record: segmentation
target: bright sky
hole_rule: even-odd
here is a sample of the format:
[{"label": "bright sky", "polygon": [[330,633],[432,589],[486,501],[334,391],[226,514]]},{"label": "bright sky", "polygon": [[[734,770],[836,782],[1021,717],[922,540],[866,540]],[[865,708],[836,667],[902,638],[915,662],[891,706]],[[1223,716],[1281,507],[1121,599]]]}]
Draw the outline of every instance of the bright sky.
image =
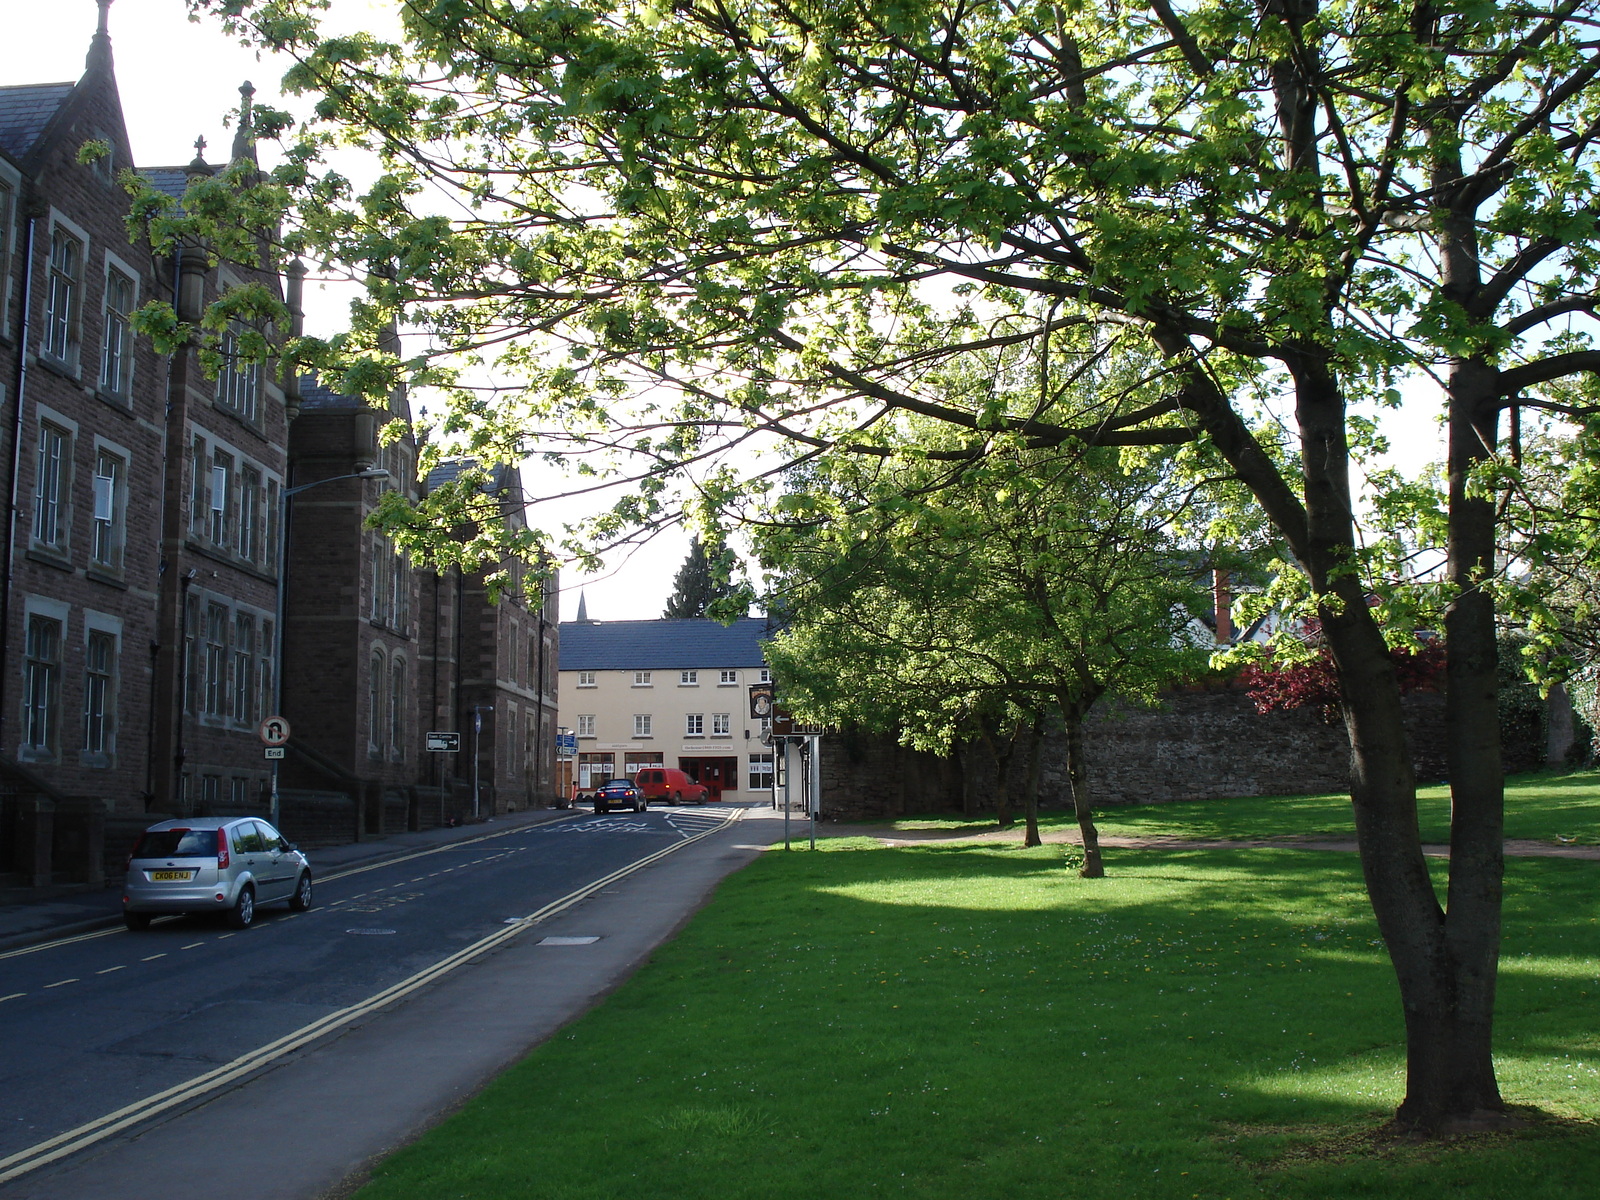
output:
[{"label": "bright sky", "polygon": [[[285,64],[261,59],[226,36],[216,23],[191,23],[184,0],[115,0],[109,17],[113,52],[136,165],[149,166],[186,163],[193,155],[196,136],[206,137],[212,162],[225,156],[232,137],[224,118],[239,105],[239,84],[252,80],[261,103],[285,106],[276,89]],[[76,80],[98,19],[95,0],[0,0],[5,9],[0,34],[0,84],[38,83]],[[659,538],[612,564],[608,574],[581,580],[572,571],[563,574],[562,618],[574,617],[580,591],[587,594],[589,617],[603,620],[659,617],[674,577],[687,552],[687,537],[676,533]],[[1409,474],[1439,454],[1437,430],[1427,415],[1436,410],[1434,390],[1424,383],[1409,398],[1398,423],[1391,414],[1384,424],[1395,424],[1396,458]],[[321,284],[308,282],[307,321],[312,332],[330,333],[342,326],[348,295],[334,283]],[[378,29],[393,26],[393,0],[333,0],[339,24]],[[549,525],[559,518],[537,507],[531,515],[535,524]]]},{"label": "bright sky", "polygon": [[[195,137],[205,136],[209,161],[224,160],[233,137],[226,116],[238,107],[240,84],[252,81],[259,103],[286,107],[276,88],[286,64],[262,59],[226,36],[215,22],[191,23],[184,0],[115,0],[110,11],[110,30],[116,71],[136,166],[186,164],[194,155]],[[80,76],[99,14],[95,0],[0,0],[0,85],[75,81]],[[687,551],[687,536],[662,536],[618,563],[605,575],[581,580],[572,572],[563,573],[562,620],[575,616],[580,590],[587,594],[589,617],[599,620],[659,617]],[[331,333],[342,325],[349,296],[334,283],[319,285],[313,280],[307,284],[307,325],[312,332]],[[391,24],[394,5],[386,0],[335,0],[340,21],[379,27]],[[537,524],[546,518],[537,508],[531,516]]]}]

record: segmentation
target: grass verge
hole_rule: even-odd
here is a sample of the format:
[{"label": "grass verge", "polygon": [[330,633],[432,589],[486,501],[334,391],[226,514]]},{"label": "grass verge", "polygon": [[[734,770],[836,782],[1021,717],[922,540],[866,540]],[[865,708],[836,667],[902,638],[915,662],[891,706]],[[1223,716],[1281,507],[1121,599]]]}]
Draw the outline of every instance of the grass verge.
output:
[{"label": "grass verge", "polygon": [[893,848],[843,838],[812,852],[772,853],[726,882],[711,905],[621,991],[500,1078],[449,1122],[381,1164],[361,1199],[709,1197],[771,1200],[868,1197],[1031,1198],[1459,1197],[1521,1199],[1591,1196],[1600,1173],[1600,870],[1587,861],[1521,860],[1509,864],[1499,1052],[1506,1098],[1536,1111],[1526,1132],[1422,1146],[1386,1143],[1370,1135],[1400,1098],[1401,1026],[1390,972],[1377,940],[1353,855],[1273,849],[1116,851],[1108,880],[1084,882],[1062,866],[1062,849],[984,845]]}]

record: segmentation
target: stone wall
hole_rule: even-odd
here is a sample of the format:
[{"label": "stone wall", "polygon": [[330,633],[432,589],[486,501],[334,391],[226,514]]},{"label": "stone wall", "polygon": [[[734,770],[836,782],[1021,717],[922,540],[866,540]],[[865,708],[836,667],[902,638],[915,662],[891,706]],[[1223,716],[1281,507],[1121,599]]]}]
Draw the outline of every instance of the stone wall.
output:
[{"label": "stone wall", "polygon": [[[1175,691],[1147,710],[1107,702],[1092,713],[1086,734],[1091,787],[1096,805],[1165,802],[1235,796],[1314,793],[1347,789],[1349,752],[1343,725],[1328,725],[1317,708],[1259,714],[1242,689],[1224,686]],[[888,739],[841,734],[824,737],[822,812],[829,820],[891,817],[913,812],[994,809],[998,786],[993,759],[986,752],[968,751],[966,763],[907,750]],[[1419,782],[1430,783],[1443,779],[1443,696],[1420,692],[1404,700]],[[1048,736],[1041,763],[1041,803],[1048,808],[1070,805],[1062,735]],[[1025,765],[1019,749],[1008,773],[1012,795],[1021,798]]]}]

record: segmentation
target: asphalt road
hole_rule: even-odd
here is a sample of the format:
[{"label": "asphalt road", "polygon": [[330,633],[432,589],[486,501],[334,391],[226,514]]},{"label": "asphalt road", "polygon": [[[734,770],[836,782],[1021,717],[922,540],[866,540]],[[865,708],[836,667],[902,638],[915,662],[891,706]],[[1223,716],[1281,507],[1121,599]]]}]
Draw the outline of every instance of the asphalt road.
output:
[{"label": "asphalt road", "polygon": [[197,917],[159,921],[142,934],[116,930],[0,957],[0,1198],[89,1200],[97,1196],[213,1197],[238,1177],[251,1197],[308,1200],[336,1188],[367,1160],[409,1138],[623,978],[706,897],[718,881],[782,832],[765,813],[682,809],[599,817],[588,814],[473,838],[317,881],[316,904],[305,914],[267,908],[245,932]]}]

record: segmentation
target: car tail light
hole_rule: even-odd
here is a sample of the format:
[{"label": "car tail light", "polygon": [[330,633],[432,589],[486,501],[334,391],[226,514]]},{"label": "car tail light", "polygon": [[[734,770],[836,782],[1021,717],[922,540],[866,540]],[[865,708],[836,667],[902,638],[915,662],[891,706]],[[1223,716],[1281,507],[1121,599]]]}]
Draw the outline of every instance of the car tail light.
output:
[{"label": "car tail light", "polygon": [[224,870],[228,868],[230,860],[226,830],[220,828],[216,831],[217,837],[217,870]]},{"label": "car tail light", "polygon": [[138,855],[139,850],[144,840],[144,834],[141,833],[136,839],[126,859],[124,868],[125,872],[131,869],[132,862]]}]

